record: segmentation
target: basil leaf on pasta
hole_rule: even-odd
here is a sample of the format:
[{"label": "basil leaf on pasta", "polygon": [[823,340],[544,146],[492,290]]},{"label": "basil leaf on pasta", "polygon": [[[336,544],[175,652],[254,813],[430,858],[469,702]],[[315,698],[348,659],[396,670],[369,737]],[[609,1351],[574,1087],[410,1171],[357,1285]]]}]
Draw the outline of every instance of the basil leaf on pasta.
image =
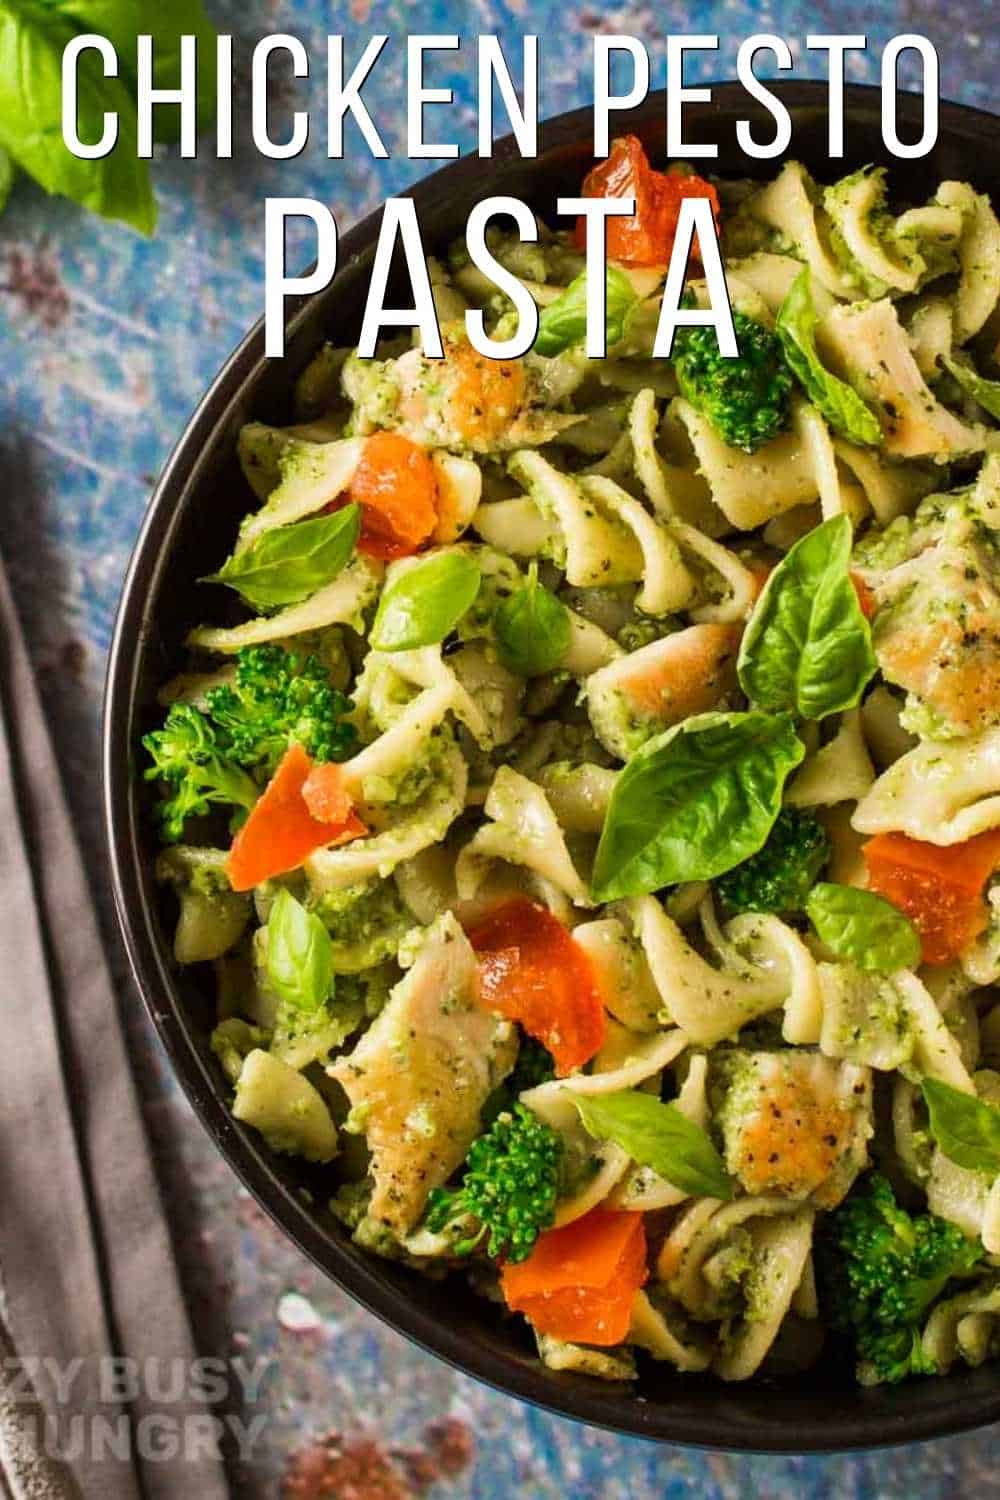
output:
[{"label": "basil leaf on pasta", "polygon": [[300,602],[333,580],[342,570],[354,552],[360,529],[360,508],[356,505],[349,505],[333,513],[264,532],[248,547],[230,557],[219,572],[204,581],[226,583],[257,609],[267,610]]},{"label": "basil leaf on pasta", "polygon": [[525,585],[502,601],[495,613],[493,623],[497,646],[502,663],[510,670],[526,678],[552,672],[563,660],[570,645],[571,629],[569,612],[564,604],[538,581],[536,568],[533,564]]},{"label": "basil leaf on pasta", "polygon": [[[585,271],[575,278],[561,295],[542,311],[534,346],[535,352],[545,356],[554,356],[572,345],[583,341],[586,333],[586,291],[587,279]],[[609,264],[606,270],[605,303],[606,340],[609,347],[623,339],[628,316],[639,299],[628,275]]]},{"label": "basil leaf on pasta", "polygon": [[850,960],[856,967],[868,972],[889,973],[916,967],[921,962],[921,941],[914,924],[890,902],[873,892],[833,883],[821,882],[814,886],[806,902],[806,910],[820,938],[837,956]]},{"label": "basil leaf on pasta", "polygon": [[928,1110],[931,1133],[944,1155],[961,1167],[994,1175],[1000,1174],[1000,1110],[937,1079],[925,1078],[921,1084]]},{"label": "basil leaf on pasta", "polygon": [[821,524],[795,544],[768,578],[743,636],[737,667],[741,687],[756,706],[773,710],[789,710],[812,720],[855,706],[877,667],[870,631],[849,574],[852,538],[851,521],[846,515],[838,515]]},{"label": "basil leaf on pasta", "polygon": [[672,883],[712,879],[752,856],[763,845],[777,817],[786,777],[802,761],[805,751],[788,714],[749,713],[709,713],[692,718],[648,742],[629,760],[615,784],[595,861],[591,890],[596,900],[607,901],[650,892]]},{"label": "basil leaf on pasta", "polygon": [[273,902],[267,926],[266,969],[268,981],[282,1000],[297,1010],[311,1012],[322,1006],[330,994],[333,978],[332,940],[320,918],[307,910],[285,889],[281,889]]},{"label": "basil leaf on pasta", "polygon": [[384,590],[370,636],[370,644],[379,651],[409,650],[440,642],[453,630],[473,603],[479,590],[481,578],[480,569],[470,556],[457,552],[441,552],[416,563],[397,576]]},{"label": "basil leaf on pasta", "polygon": [[673,1104],[663,1102],[653,1095],[633,1090],[602,1094],[585,1094],[566,1089],[587,1132],[597,1140],[613,1142],[626,1151],[637,1164],[648,1167],[685,1193],[728,1200],[732,1195],[732,1184],[719,1154],[706,1132]]},{"label": "basil leaf on pasta", "polygon": [[820,359],[815,340],[817,316],[812,299],[809,266],[804,266],[778,310],[775,328],[783,349],[785,360],[809,399],[835,431],[850,441],[877,446],[883,437],[879,419],[851,386],[827,370]]}]

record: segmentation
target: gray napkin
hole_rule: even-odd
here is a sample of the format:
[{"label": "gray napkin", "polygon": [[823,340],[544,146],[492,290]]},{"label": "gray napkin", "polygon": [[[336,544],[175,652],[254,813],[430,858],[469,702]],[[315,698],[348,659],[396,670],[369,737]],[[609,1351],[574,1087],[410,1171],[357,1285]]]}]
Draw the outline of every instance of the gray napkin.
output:
[{"label": "gray napkin", "polygon": [[[193,1436],[212,1414],[190,1399],[158,1400],[155,1374],[168,1390],[171,1370],[190,1372],[195,1352],[94,911],[9,586],[0,561],[0,1484],[17,1500],[82,1495],[102,1500],[223,1500],[229,1493],[222,1466]],[[180,1456],[164,1461],[164,1431],[180,1435]],[[26,1398],[28,1380],[49,1424]],[[115,1357],[133,1362],[116,1368],[127,1376],[115,1386]]]}]

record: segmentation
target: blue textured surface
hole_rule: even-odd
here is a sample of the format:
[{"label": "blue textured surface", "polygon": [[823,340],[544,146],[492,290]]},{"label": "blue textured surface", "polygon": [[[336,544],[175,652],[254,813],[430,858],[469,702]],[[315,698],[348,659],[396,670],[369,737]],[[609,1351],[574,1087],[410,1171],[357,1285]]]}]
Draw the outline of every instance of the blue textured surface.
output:
[{"label": "blue textured surface", "polygon": [[[939,47],[945,96],[996,108],[997,48],[989,26],[993,0],[972,0],[953,14],[935,0],[872,7],[854,3],[625,3],[605,14],[589,3],[546,0],[324,3],[320,0],[209,0],[209,9],[242,51],[267,32],[291,30],[321,56],[324,33],[344,29],[354,57],[372,30],[391,38],[367,95],[393,157],[376,165],[360,150],[342,164],[325,160],[318,77],[311,96],[318,116],[309,149],[292,163],[265,163],[252,152],[243,119],[234,162],[164,160],[154,167],[162,227],[152,243],[99,222],[21,182],[0,225],[0,536],[58,734],[59,747],[97,886],[104,900],[97,830],[97,723],[101,675],[122,575],[154,476],[209,379],[261,309],[263,200],[269,194],[316,196],[332,203],[343,227],[431,165],[406,161],[400,88],[406,31],[542,35],[544,115],[586,102],[590,34],[599,29],[635,34],[650,43],[661,83],[664,33],[719,31],[721,54],[689,67],[689,79],[732,76],[737,40],[753,32],[781,32],[791,43],[798,77],[819,74],[818,58],[801,61],[808,32],[868,30],[870,51],[850,64],[850,77],[875,79],[885,38],[910,29],[928,33]],[[830,1500],[921,1495],[926,1500],[993,1492],[995,1439],[988,1433],[870,1457],[750,1460],[682,1452],[583,1430],[488,1392],[413,1349],[361,1311],[306,1264],[243,1193],[190,1114],[129,991],[124,988],[134,1049],[197,1328],[207,1353],[274,1356],[259,1411],[268,1416],[266,1434],[237,1473],[236,1494],[398,1500],[424,1494],[498,1500],[506,1495],[734,1500],[748,1494]],[[436,73],[456,89],[454,124],[464,146],[474,141],[474,54],[468,46]],[[292,89],[277,86],[275,119],[291,107]],[[333,1430],[345,1435],[340,1451],[314,1442]],[[308,1303],[281,1301],[291,1291]]]}]

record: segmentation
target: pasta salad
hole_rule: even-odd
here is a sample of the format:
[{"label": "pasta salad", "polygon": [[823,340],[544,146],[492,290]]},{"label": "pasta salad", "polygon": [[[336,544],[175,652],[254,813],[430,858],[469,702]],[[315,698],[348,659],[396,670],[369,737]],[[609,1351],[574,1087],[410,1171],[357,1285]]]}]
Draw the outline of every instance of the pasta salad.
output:
[{"label": "pasta salad", "polygon": [[[824,188],[792,161],[769,183],[706,181],[681,165],[658,173],[630,136],[584,182],[585,195],[635,195],[636,213],[608,221],[607,357],[586,356],[583,239],[540,226],[536,245],[492,231],[492,254],[528,287],[541,312],[535,347],[520,359],[488,360],[467,342],[463,312],[477,306],[498,339],[516,314],[458,243],[431,269],[445,358],[396,338],[371,361],[330,343],[297,380],[294,426],[246,425],[238,439],[249,504],[237,538],[206,583],[233,612],[190,633],[187,668],[162,689],[163,722],[143,740],[162,846],[156,873],[178,898],[176,962],[213,966],[219,1006],[212,1046],[233,1093],[233,1115],[272,1149],[313,1162],[333,1215],[363,1248],[435,1276],[458,1275],[531,1327],[546,1365],[628,1381],[640,1356],[731,1380],[798,1370],[845,1347],[863,1384],[932,1375],[1000,1353],[1000,249],[991,203],[966,182],[942,182],[925,204],[895,205],[883,170],[865,169]],[[708,196],[717,216],[740,356],[723,360],[712,328],[680,327],[668,359],[651,356],[678,201]],[[707,296],[693,260],[686,295],[698,307]]]}]

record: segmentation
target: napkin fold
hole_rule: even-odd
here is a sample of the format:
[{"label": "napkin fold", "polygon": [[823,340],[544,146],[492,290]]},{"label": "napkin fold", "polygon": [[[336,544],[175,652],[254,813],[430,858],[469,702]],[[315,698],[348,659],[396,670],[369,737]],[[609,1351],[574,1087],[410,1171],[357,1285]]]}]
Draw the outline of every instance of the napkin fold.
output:
[{"label": "napkin fold", "polygon": [[188,1377],[177,1400],[170,1381],[182,1370],[191,1375],[196,1355],[94,909],[11,592],[0,560],[0,1496],[5,1482],[13,1500],[75,1496],[107,1500],[221,1500],[229,1494],[222,1463],[211,1451],[211,1410],[191,1397]]}]

